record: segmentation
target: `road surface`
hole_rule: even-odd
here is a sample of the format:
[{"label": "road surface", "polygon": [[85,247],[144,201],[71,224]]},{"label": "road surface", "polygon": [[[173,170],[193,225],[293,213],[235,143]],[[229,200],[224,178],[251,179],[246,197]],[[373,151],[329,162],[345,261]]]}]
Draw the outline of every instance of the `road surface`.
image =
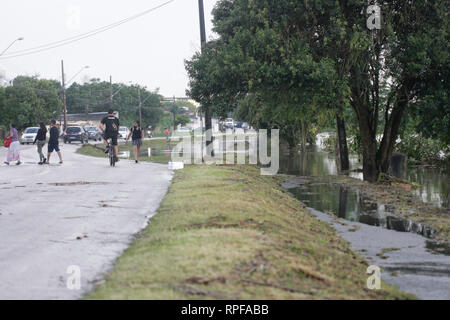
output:
[{"label": "road surface", "polygon": [[[166,165],[147,163],[134,164],[134,161],[121,160],[114,169],[109,167],[108,160],[79,155],[74,152],[80,145],[62,145],[64,165],[58,165],[57,155],[53,153],[52,165],[37,166],[38,158],[35,146],[22,146],[22,166],[3,166],[6,148],[0,147],[0,299],[78,299],[110,270],[115,260],[128,247],[136,233],[141,230],[156,211],[169,186],[172,176]],[[76,290],[78,266],[80,271],[81,289]]]}]

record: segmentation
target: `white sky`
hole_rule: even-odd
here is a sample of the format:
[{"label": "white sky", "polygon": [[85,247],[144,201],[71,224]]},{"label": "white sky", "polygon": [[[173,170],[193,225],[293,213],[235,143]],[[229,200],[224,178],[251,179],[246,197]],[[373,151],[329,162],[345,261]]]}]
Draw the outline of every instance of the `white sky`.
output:
[{"label": "white sky", "polygon": [[[95,77],[109,82],[109,75],[113,76],[113,82],[130,82],[141,84],[151,90],[160,88],[160,93],[166,96],[185,96],[188,80],[183,61],[190,58],[200,47],[198,0],[176,0],[166,6],[137,19],[100,34],[68,45],[31,55],[7,59],[0,59],[0,73],[10,80],[18,75],[32,75],[39,74],[42,78],[61,79],[61,60],[64,59],[66,79],[70,79],[75,74],[84,66],[91,66],[77,77],[75,81],[80,82]],[[16,38],[24,37],[23,41],[16,42],[7,52],[7,54],[75,36],[121,20],[166,2],[168,0],[63,0],[1,0],[0,17],[0,53]],[[211,12],[217,0],[204,0],[207,39],[213,39],[211,17]],[[79,10],[79,25],[77,26],[76,10]]]}]

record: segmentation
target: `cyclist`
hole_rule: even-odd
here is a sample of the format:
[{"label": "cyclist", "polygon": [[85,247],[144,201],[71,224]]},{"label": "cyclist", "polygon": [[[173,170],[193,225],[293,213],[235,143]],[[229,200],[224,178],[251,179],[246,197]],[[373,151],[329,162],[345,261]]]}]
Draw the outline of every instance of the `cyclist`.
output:
[{"label": "cyclist", "polygon": [[118,134],[120,125],[119,120],[114,114],[114,110],[110,109],[107,116],[103,118],[101,122],[100,127],[103,133],[104,143],[106,147],[105,153],[108,153],[110,147],[108,143],[108,139],[112,139],[112,145],[114,146],[115,154],[115,162],[119,162],[118,153],[119,152],[118,145]]}]

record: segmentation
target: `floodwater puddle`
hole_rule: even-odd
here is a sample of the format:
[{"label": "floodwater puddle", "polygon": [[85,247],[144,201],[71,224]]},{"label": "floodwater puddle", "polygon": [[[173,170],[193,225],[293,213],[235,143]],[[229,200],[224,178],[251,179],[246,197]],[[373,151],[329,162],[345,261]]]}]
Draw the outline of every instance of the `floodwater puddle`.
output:
[{"label": "floodwater puddle", "polygon": [[332,214],[339,218],[351,221],[384,228],[401,232],[410,232],[419,234],[427,238],[432,239],[436,231],[429,226],[401,217],[395,215],[395,207],[390,205],[381,204],[365,196],[361,191],[327,183],[317,183],[315,184],[304,184],[293,187],[292,185],[285,185],[295,197],[309,207],[322,212]]}]

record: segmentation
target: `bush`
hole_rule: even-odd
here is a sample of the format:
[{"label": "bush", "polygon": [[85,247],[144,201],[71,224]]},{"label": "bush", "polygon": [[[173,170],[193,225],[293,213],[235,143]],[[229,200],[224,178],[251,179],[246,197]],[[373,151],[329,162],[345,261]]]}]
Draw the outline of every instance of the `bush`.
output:
[{"label": "bush", "polygon": [[438,140],[429,138],[425,138],[422,134],[410,134],[402,137],[401,142],[398,143],[396,147],[397,151],[405,153],[408,157],[409,162],[416,164],[434,164],[442,162],[448,157],[448,147],[446,147]]}]

